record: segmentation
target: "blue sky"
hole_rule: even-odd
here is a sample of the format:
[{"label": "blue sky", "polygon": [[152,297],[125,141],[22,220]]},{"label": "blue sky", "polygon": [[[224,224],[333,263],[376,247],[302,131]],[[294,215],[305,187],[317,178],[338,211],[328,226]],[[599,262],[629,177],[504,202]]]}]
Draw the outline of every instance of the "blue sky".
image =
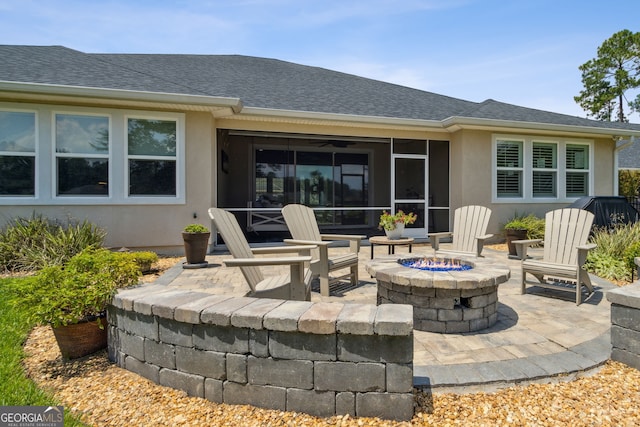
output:
[{"label": "blue sky", "polygon": [[[178,1],[158,0],[0,0],[0,44],[60,45],[86,52],[115,53],[159,53],[238,54],[273,58],[345,72],[477,102],[490,98],[523,106],[585,117],[586,113],[572,100],[582,88],[579,66],[595,56],[599,45],[618,30],[640,31],[640,1],[634,0],[433,0],[313,0],[182,0]],[[630,121],[640,122],[640,115],[634,114]]]}]

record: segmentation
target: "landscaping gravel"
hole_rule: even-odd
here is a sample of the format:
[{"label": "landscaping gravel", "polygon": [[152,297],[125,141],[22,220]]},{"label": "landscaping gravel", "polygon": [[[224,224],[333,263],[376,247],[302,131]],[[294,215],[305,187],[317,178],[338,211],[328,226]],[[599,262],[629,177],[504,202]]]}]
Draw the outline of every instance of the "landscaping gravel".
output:
[{"label": "landscaping gravel", "polygon": [[85,423],[94,426],[300,426],[585,426],[640,426],[640,372],[617,362],[607,362],[597,374],[565,382],[555,380],[551,383],[512,387],[489,393],[451,394],[433,394],[415,391],[415,415],[411,422],[396,422],[371,418],[353,418],[346,416],[321,418],[299,413],[261,409],[243,405],[217,404],[201,398],[189,397],[184,392],[157,385],[135,374],[117,367],[109,362],[105,350],[75,361],[63,362],[50,327],[38,327],[33,329],[25,345],[26,356],[24,364],[28,376],[45,389],[50,390],[66,409],[78,414]]}]

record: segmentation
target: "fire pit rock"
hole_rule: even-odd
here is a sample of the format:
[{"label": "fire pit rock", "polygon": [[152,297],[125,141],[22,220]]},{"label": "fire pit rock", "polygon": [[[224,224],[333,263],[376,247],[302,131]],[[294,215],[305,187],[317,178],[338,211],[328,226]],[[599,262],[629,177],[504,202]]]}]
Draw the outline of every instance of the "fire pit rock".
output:
[{"label": "fire pit rock", "polygon": [[409,258],[434,258],[430,256],[397,256],[391,255],[369,261],[365,266],[370,275],[377,279],[377,304],[390,303],[413,305],[414,329],[425,331],[443,333],[459,333],[476,331],[488,328],[497,322],[498,285],[507,281],[510,277],[510,270],[508,266],[497,264],[482,258],[462,257],[438,259],[469,265],[471,269],[463,271],[432,271],[406,267],[397,262]]}]

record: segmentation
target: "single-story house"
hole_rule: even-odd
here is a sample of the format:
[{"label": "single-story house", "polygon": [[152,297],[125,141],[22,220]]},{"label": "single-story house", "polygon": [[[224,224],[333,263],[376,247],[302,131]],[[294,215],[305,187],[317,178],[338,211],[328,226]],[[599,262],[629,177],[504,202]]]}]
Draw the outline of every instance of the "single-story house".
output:
[{"label": "single-story house", "polygon": [[477,103],[329,70],[272,59],[234,55],[99,54],[85,53],[59,46],[2,46],[0,55],[0,226],[16,216],[31,216],[34,212],[51,218],[88,220],[108,230],[107,246],[174,251],[182,246],[181,229],[194,221],[211,226],[206,210],[213,205],[232,210],[238,217],[251,242],[265,241],[286,231],[279,209],[287,203],[300,203],[313,207],[324,230],[374,234],[381,211],[402,209],[418,214],[418,220],[406,233],[416,237],[449,229],[455,208],[471,204],[487,205],[493,212],[488,232],[499,233],[501,225],[516,213],[542,213],[563,206],[585,195],[617,195],[618,158],[630,141],[640,136],[640,125],[596,121],[489,100]]}]

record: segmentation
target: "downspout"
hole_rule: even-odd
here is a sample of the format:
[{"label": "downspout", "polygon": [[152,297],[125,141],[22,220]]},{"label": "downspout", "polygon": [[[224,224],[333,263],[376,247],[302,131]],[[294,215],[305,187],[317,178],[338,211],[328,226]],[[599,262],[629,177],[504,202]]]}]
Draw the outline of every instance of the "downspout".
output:
[{"label": "downspout", "polygon": [[616,146],[614,150],[614,159],[613,178],[614,188],[613,195],[617,196],[619,191],[619,171],[618,167],[619,161],[619,155],[620,151],[632,145],[636,140],[635,136],[631,136],[629,140],[624,140],[619,137],[618,138],[614,137],[616,141]]}]

